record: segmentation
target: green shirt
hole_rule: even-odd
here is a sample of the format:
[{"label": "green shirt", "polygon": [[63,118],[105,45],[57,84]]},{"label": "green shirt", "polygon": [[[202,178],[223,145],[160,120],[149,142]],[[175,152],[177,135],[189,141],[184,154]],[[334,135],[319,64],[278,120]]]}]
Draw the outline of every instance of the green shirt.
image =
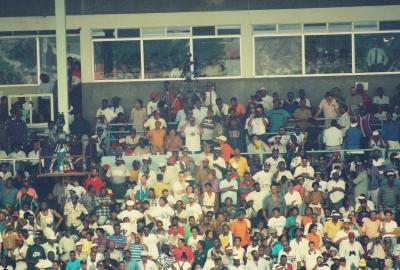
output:
[{"label": "green shirt", "polygon": [[32,263],[28,263],[28,268],[29,270],[33,270],[35,269],[34,265],[39,262],[40,259],[46,259],[46,256],[44,248],[42,246],[38,246],[35,245],[31,246],[27,249],[27,251],[26,260],[34,262]]},{"label": "green shirt", "polygon": [[291,117],[291,116],[286,110],[279,108],[281,109],[273,109],[267,112],[266,115],[269,121],[270,125],[270,132],[278,132],[280,127],[284,126],[285,120]]}]

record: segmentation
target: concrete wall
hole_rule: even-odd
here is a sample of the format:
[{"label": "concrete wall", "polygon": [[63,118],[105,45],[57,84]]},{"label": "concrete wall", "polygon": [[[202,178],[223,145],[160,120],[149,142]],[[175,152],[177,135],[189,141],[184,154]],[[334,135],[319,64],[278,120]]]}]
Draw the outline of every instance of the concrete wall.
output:
[{"label": "concrete wall", "polygon": [[[275,78],[232,79],[224,80],[213,80],[216,84],[218,96],[222,97],[225,102],[229,102],[229,98],[235,96],[245,103],[247,102],[251,94],[255,93],[256,89],[263,87],[267,88],[269,93],[278,92],[282,98],[289,91],[296,91],[302,88],[306,90],[307,95],[311,100],[312,104],[316,106],[325,93],[327,91],[336,86],[341,88],[344,96],[348,95],[350,87],[354,86],[356,82],[369,82],[369,92],[371,96],[375,95],[375,90],[378,86],[382,86],[385,90],[386,94],[390,96],[394,95],[396,87],[400,84],[400,75],[378,75],[374,76],[358,76],[326,77],[317,77]],[[163,86],[162,82],[132,82],[130,83],[88,83],[83,85],[83,101],[85,105],[83,109],[84,116],[89,120],[93,120],[97,109],[100,105],[101,99],[116,96],[121,97],[121,104],[127,113],[129,113],[136,98],[140,98],[147,102],[149,93],[153,91],[163,91]],[[171,83],[174,87],[188,89],[190,86],[181,82],[173,81]],[[205,89],[206,79],[193,84],[201,89]]]}]

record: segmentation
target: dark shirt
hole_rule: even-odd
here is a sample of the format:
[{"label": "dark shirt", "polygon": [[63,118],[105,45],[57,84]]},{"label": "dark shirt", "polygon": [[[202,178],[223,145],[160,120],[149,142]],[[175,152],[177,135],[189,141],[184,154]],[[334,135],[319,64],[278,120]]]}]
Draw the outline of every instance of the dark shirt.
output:
[{"label": "dark shirt", "polygon": [[392,141],[399,141],[400,137],[400,122],[398,121],[389,121],[391,122],[386,122],[383,126],[382,131],[382,135],[385,140]]},{"label": "dark shirt", "polygon": [[283,104],[282,108],[284,109],[291,114],[293,114],[295,110],[299,107],[299,103],[298,102],[294,100],[295,101],[289,102],[287,99]]},{"label": "dark shirt", "polygon": [[91,128],[89,122],[85,119],[81,118],[79,119],[75,119],[70,126],[71,132],[72,134],[77,135],[90,135],[91,131]]},{"label": "dark shirt", "polygon": [[34,263],[28,263],[28,270],[33,270],[35,269],[34,265],[41,259],[46,259],[46,254],[44,249],[42,246],[38,246],[34,245],[35,246],[29,246],[27,250],[26,259],[33,262]]},{"label": "dark shirt", "polygon": [[359,128],[355,127],[356,128],[351,127],[346,131],[345,144],[345,148],[348,149],[360,149],[361,134],[361,130]]},{"label": "dark shirt", "polygon": [[11,145],[12,144],[17,144],[24,145],[26,141],[27,133],[27,126],[25,122],[20,119],[15,119],[11,121],[10,122],[7,129],[7,133],[9,137]]},{"label": "dark shirt", "polygon": [[245,151],[245,146],[244,144],[245,140],[244,131],[242,128],[238,127],[228,127],[226,130],[226,135],[228,139],[228,144],[232,146],[232,148],[239,148],[241,152],[242,151]]},{"label": "dark shirt", "polygon": [[113,270],[113,266],[114,268],[118,268],[118,262],[116,260],[112,259],[111,259],[108,261],[105,260],[101,261],[103,263],[104,267],[105,270]]}]

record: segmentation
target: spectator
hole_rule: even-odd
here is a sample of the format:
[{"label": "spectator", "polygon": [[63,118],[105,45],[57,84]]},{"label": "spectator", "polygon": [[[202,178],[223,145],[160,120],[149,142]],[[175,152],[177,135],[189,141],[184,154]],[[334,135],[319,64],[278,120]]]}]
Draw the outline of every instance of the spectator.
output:
[{"label": "spectator", "polygon": [[299,106],[299,102],[294,99],[294,93],[292,92],[288,92],[287,95],[287,99],[283,104],[282,108],[288,112],[293,115],[293,114],[295,111]]},{"label": "spectator", "polygon": [[274,133],[278,132],[279,128],[282,127],[286,126],[287,122],[291,115],[285,110],[281,108],[280,101],[276,99],[273,102],[273,109],[269,111],[268,111],[266,115],[269,120],[270,124],[270,132]]}]

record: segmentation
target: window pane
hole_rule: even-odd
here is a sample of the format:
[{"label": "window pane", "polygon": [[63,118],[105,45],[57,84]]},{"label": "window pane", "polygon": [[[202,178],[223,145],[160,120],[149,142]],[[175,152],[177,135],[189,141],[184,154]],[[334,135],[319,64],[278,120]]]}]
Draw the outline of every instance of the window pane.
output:
[{"label": "window pane", "polygon": [[255,37],[255,59],[256,75],[277,75],[302,74],[301,46],[301,37]]},{"label": "window pane", "polygon": [[306,70],[306,74],[315,74],[338,73],[351,73],[352,69],[351,62],[351,35],[319,35],[315,36],[305,36],[305,48]]},{"label": "window pane", "polygon": [[381,72],[400,71],[400,33],[382,33],[380,34],[363,34],[355,35],[356,72]]},{"label": "window pane", "polygon": [[195,65],[195,71],[199,76],[204,77],[236,76],[241,76],[240,53],[240,38],[217,38],[213,39],[193,39],[193,53]]},{"label": "window pane", "polygon": [[144,52],[145,78],[180,78],[182,73],[182,69],[186,58],[190,51],[189,44],[189,40],[148,40],[144,42]]},{"label": "window pane", "polygon": [[94,62],[95,80],[122,79],[136,79],[140,78],[140,73],[141,69],[140,64],[140,41],[108,41],[106,42],[94,42]]},{"label": "window pane", "polygon": [[[56,37],[39,37],[40,51],[40,64],[41,68],[39,72],[48,74],[51,80],[55,81],[57,74],[56,49]],[[80,40],[79,36],[67,36],[67,57],[72,57],[73,62],[80,61]]]},{"label": "window pane", "polygon": [[0,40],[0,85],[15,84],[37,84],[37,77],[36,38],[5,38]]}]

